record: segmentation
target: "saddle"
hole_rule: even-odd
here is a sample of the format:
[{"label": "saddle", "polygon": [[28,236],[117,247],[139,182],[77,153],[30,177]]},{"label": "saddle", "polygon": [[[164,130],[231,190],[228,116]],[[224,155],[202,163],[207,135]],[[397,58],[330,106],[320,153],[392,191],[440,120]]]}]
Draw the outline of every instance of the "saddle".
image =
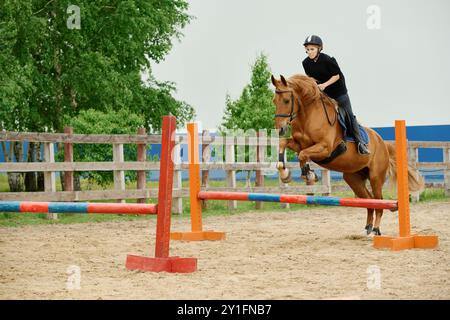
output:
[{"label": "saddle", "polygon": [[[343,139],[336,147],[327,158],[319,161],[312,161],[317,164],[321,165],[330,163],[332,161],[340,155],[346,152],[347,150],[346,142],[351,141],[349,142],[354,142],[355,138],[347,128],[350,127],[349,116],[347,112],[342,108],[338,108],[338,121],[341,126],[343,130]],[[359,124],[358,125],[360,134],[363,143],[368,144],[369,142],[369,137],[365,129]]]}]

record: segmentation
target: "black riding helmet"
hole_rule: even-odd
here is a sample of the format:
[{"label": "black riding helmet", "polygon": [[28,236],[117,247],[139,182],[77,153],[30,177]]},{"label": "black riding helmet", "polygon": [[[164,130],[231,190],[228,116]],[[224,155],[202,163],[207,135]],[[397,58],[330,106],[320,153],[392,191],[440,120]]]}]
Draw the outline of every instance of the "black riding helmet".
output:
[{"label": "black riding helmet", "polygon": [[317,45],[323,48],[323,44],[322,40],[319,36],[315,35],[309,35],[305,40],[303,45],[305,46],[308,45]]}]

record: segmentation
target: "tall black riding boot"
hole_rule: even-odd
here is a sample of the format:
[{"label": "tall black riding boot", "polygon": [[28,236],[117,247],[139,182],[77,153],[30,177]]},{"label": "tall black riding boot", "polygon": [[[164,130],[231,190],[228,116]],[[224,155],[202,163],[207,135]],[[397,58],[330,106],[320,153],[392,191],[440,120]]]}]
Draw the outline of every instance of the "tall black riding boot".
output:
[{"label": "tall black riding boot", "polygon": [[351,117],[350,116],[351,123],[351,127],[353,134],[355,138],[355,142],[357,145],[358,152],[363,155],[367,155],[371,153],[370,152],[366,144],[364,144],[360,134],[359,127],[358,123],[355,116]]}]

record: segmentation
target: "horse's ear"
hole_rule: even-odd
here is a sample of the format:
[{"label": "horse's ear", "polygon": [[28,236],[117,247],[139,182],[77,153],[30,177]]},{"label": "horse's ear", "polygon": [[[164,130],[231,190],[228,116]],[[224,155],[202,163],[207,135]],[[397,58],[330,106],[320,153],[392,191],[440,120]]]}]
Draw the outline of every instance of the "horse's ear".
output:
[{"label": "horse's ear", "polygon": [[287,82],[283,75],[280,75],[281,81],[283,84],[283,85],[287,87],[287,85],[288,87]]},{"label": "horse's ear", "polygon": [[277,81],[273,75],[271,75],[271,81],[274,86],[277,87]]}]

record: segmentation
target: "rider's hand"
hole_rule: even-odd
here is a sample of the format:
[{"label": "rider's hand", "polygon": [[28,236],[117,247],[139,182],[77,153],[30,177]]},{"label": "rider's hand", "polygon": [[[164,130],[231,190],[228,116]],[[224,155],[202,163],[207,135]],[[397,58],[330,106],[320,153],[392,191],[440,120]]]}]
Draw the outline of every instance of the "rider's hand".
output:
[{"label": "rider's hand", "polygon": [[326,85],[322,84],[318,84],[319,89],[322,91],[326,88]]}]

